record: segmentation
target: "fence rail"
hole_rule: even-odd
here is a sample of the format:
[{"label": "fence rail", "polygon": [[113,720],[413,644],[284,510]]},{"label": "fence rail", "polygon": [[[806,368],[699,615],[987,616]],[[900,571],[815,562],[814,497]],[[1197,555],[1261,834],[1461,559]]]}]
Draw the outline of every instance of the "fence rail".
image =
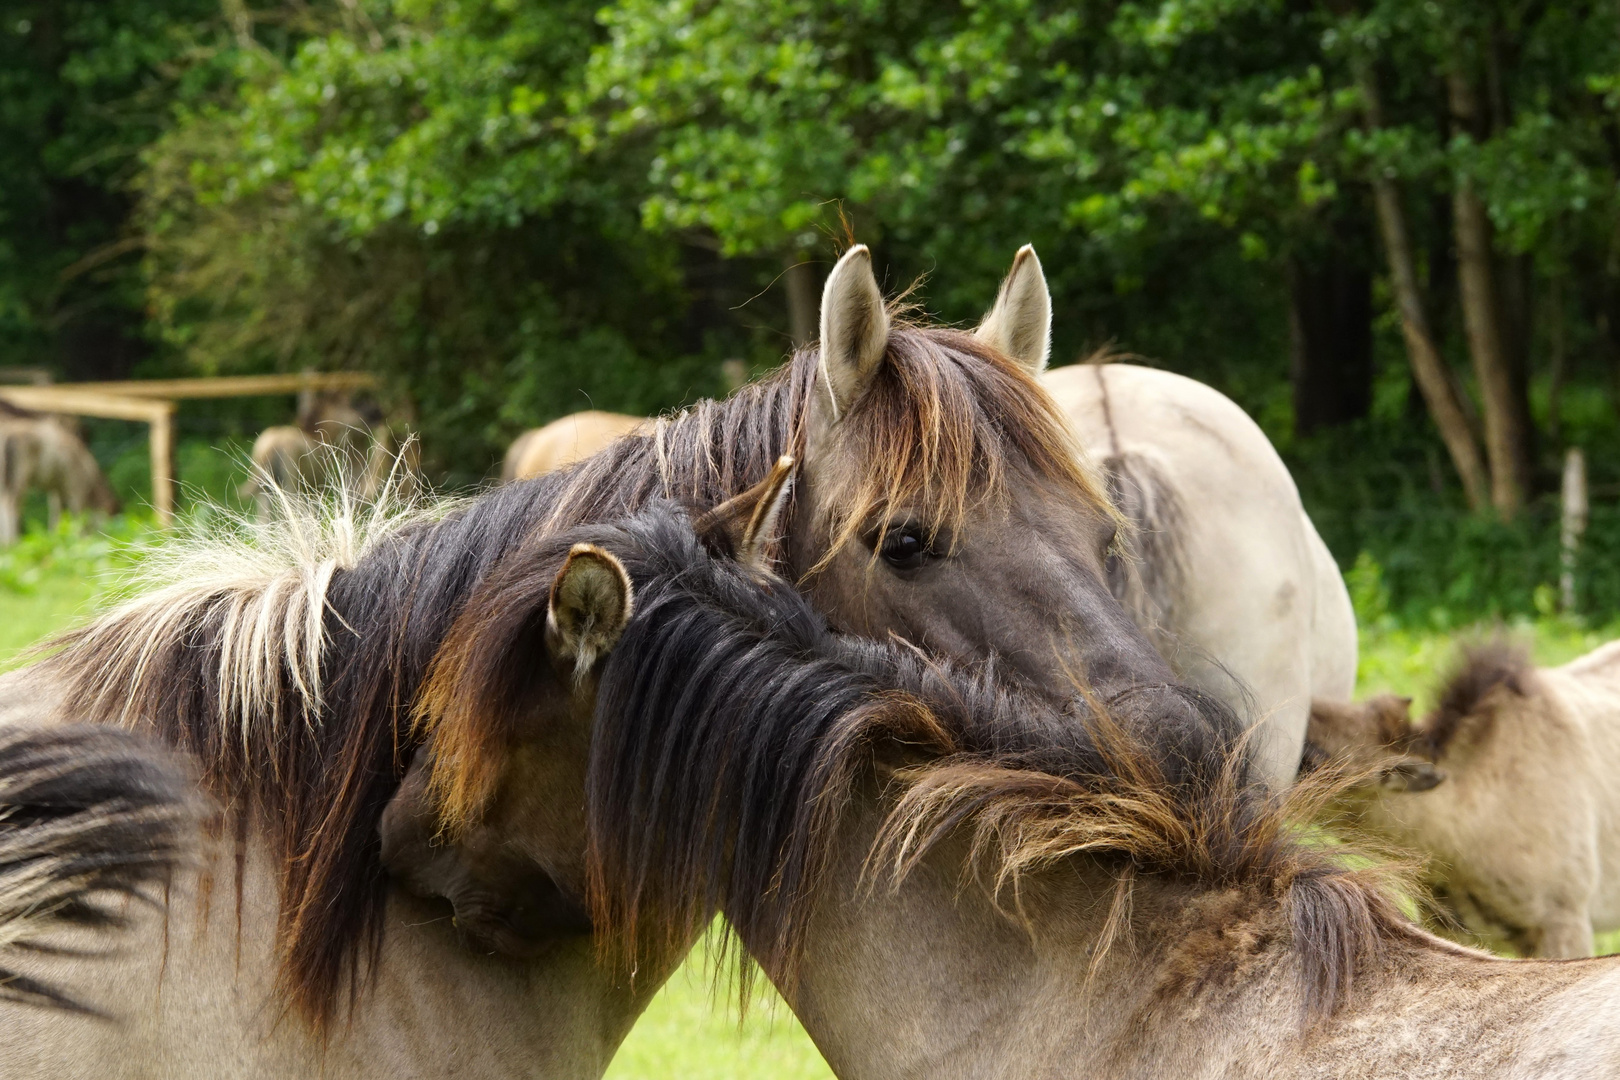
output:
[{"label": "fence rail", "polygon": [[0,400],[29,411],[143,422],[148,424],[153,509],[161,526],[172,525],[175,505],[174,420],[179,401],[297,393],[304,390],[354,390],[374,388],[378,380],[369,373],[347,372],[77,383],[46,385],[0,385]]}]

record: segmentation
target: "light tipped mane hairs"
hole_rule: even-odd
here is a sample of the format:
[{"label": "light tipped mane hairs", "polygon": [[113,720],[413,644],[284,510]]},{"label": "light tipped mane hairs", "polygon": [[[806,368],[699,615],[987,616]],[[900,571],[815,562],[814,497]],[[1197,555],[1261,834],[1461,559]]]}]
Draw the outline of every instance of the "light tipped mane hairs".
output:
[{"label": "light tipped mane hairs", "polygon": [[273,514],[265,521],[218,506],[207,506],[175,534],[150,547],[116,589],[127,598],[86,624],[49,640],[38,651],[55,655],[49,666],[69,680],[68,709],[75,715],[128,727],[140,722],[139,709],[162,691],[153,681],[172,676],[163,660],[195,643],[199,632],[213,636],[217,650],[216,705],[221,723],[239,727],[244,743],[256,737],[249,726],[267,721],[275,731],[291,710],[310,723],[323,709],[323,655],[326,644],[327,594],[335,573],[354,566],[383,540],[406,527],[445,515],[455,504],[417,502],[401,498],[392,480],[379,499],[362,504],[343,481],[322,489],[290,491],[271,485]]}]

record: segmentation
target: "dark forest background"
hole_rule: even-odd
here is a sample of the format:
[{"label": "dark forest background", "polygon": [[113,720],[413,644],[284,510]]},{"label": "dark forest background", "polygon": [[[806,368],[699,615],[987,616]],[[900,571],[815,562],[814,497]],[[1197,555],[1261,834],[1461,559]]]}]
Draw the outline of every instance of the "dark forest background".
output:
[{"label": "dark forest background", "polygon": [[[382,374],[388,407],[415,420],[434,479],[451,486],[481,481],[518,431],[585,406],[647,414],[726,389],[725,361],[763,372],[813,330],[821,276],[849,235],[872,245],[892,291],[911,285],[934,317],[967,325],[984,310],[1017,245],[1036,244],[1055,292],[1057,364],[1105,347],[1212,382],[1255,415],[1287,459],[1328,545],[1395,617],[1434,624],[1548,609],[1558,571],[1556,487],[1565,449],[1586,450],[1595,508],[1578,578],[1580,609],[1605,622],[1620,612],[1620,4],[1459,0],[1164,0],[1160,3],[902,0],[590,0],[0,0],[0,366],[47,368],[59,379],[353,368]],[[189,406],[182,416],[194,456],[287,417],[287,401]],[[137,433],[115,424],[92,429],[116,480]]]}]

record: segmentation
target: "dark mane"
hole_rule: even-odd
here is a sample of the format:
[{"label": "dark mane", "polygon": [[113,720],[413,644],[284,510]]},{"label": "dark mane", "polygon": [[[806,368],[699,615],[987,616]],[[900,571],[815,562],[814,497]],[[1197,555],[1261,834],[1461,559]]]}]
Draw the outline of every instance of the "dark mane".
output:
[{"label": "dark mane", "polygon": [[[68,725],[14,726],[0,731],[0,950],[37,948],[39,936],[58,924],[119,929],[128,923],[127,907],[109,898],[139,898],[144,886],[166,883],[174,869],[185,860],[199,817],[188,774],[169,752],[137,736],[101,728]],[[95,1013],[55,988],[16,970],[0,958],[0,1000]]]},{"label": "dark mane", "polygon": [[[382,516],[366,536],[362,509],[287,502],[291,520],[272,528],[250,527],[249,543],[209,535],[188,544],[169,540],[156,556],[158,587],[54,642],[48,664],[65,689],[63,710],[79,719],[141,727],[199,757],[208,787],[249,826],[262,832],[281,868],[281,984],[294,1006],[320,1030],[330,1022],[346,984],[351,1003],[380,944],[386,880],[378,857],[377,822],[421,736],[410,720],[429,665],[473,589],[503,557],[533,539],[582,523],[619,518],[656,498],[673,498],[706,509],[763,478],[785,448],[798,446],[819,356],[803,349],[781,370],[724,401],[701,403],[563,473],[506,485],[433,521],[430,515]],[[1103,505],[1070,451],[1068,432],[1052,401],[1019,366],[960,332],[896,326],[881,375],[841,423],[855,460],[871,464],[871,474],[855,477],[839,535],[861,528],[865,514],[899,498],[920,497],[947,522],[976,499],[992,495],[1019,458],[1040,475],[1062,479]]]},{"label": "dark mane", "polygon": [[1471,717],[1475,716],[1484,698],[1500,685],[1518,696],[1527,696],[1531,691],[1532,663],[1525,647],[1501,638],[1466,645],[1452,672],[1446,680],[1435,708],[1416,732],[1422,744],[1422,751],[1436,761]]},{"label": "dark mane", "polygon": [[[1245,891],[1282,913],[1298,948],[1307,1000],[1317,1012],[1330,1012],[1384,932],[1402,921],[1378,891],[1327,853],[1295,841],[1289,827],[1302,809],[1279,804],[1251,784],[1238,722],[1219,705],[1184,689],[1198,723],[1131,726],[1127,700],[1064,713],[999,687],[990,671],[969,672],[926,660],[908,646],[838,636],[785,584],[764,588],[730,563],[710,556],[680,517],[655,509],[617,528],[580,536],[621,556],[635,584],[636,612],[603,670],[587,786],[592,917],[609,950],[622,956],[679,954],[720,910],[775,978],[791,980],[804,944],[805,920],[833,851],[843,810],[883,764],[892,806],[870,865],[900,879],[943,837],[964,829],[1003,885],[1080,852],[1120,860],[1142,870]],[[437,717],[436,746],[499,745],[522,694],[517,662],[529,651],[513,628],[538,626],[546,577],[537,554],[516,556],[469,605],[442,677],[455,708]],[[463,772],[490,770],[477,752],[444,754],[438,790],[456,792]],[[477,800],[451,800],[450,815],[475,813]]]}]

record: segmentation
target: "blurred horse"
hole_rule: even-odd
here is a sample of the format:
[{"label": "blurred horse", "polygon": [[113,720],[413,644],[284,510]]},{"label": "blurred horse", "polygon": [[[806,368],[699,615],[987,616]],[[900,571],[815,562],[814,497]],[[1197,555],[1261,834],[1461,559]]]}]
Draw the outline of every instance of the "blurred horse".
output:
[{"label": "blurred horse", "polygon": [[8,407],[0,412],[0,545],[14,543],[20,532],[22,502],[29,490],[42,489],[46,493],[50,526],[54,528],[63,510],[76,514],[91,513],[116,514],[121,507],[92,453],[69,425],[58,417],[34,414]]},{"label": "blurred horse", "polygon": [[503,460],[501,479],[502,483],[542,475],[591,456],[616,439],[648,423],[638,418],[596,410],[587,410],[563,417],[519,435],[510,446]]},{"label": "blurred horse", "polygon": [[419,443],[407,434],[402,440],[377,409],[358,410],[345,392],[302,392],[297,424],[268,427],[256,438],[251,451],[252,473],[238,491],[241,498],[255,501],[261,520],[268,515],[274,491],[317,490],[335,483],[344,487],[354,498],[373,500],[397,469],[401,478],[414,482],[420,467]]}]

